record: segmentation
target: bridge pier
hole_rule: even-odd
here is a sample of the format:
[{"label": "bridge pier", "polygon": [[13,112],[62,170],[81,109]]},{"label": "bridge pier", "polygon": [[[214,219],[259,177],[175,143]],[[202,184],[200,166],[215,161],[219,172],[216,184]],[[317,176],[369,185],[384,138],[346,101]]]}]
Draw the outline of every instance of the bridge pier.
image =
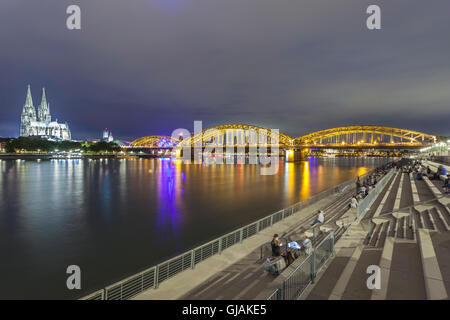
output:
[{"label": "bridge pier", "polygon": [[302,148],[300,149],[290,149],[286,150],[286,162],[294,162],[304,160],[307,158],[307,153],[308,155],[309,149],[307,148]]}]

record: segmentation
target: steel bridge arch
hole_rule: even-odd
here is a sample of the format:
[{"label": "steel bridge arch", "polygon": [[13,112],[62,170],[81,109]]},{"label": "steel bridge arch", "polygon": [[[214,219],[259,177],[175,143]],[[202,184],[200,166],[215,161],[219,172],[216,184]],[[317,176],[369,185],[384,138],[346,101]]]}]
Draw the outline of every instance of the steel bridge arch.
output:
[{"label": "steel bridge arch", "polygon": [[[265,128],[263,127],[245,124],[226,124],[222,125],[219,125],[207,128],[202,130],[202,132],[194,135],[189,139],[185,139],[177,145],[180,147],[191,145],[192,147],[202,141],[202,145],[209,142],[216,137],[217,132],[221,133],[223,138],[230,131],[240,132],[244,132],[246,140],[244,144],[248,144],[247,140],[249,130],[254,130],[258,135],[262,131],[270,138],[278,138],[279,144],[287,146],[292,146],[294,142],[294,138],[288,135],[281,132],[276,133],[273,129]],[[225,141],[222,143],[225,145]]]},{"label": "steel bridge arch", "polygon": [[326,129],[310,133],[306,135],[295,138],[294,144],[298,146],[305,145],[315,144],[326,139],[336,136],[340,136],[350,134],[370,134],[373,140],[374,135],[390,136],[392,141],[392,137],[396,137],[400,139],[400,141],[406,140],[410,143],[419,145],[428,144],[436,142],[436,136],[431,135],[411,130],[391,127],[367,125],[369,126],[346,126]]},{"label": "steel bridge arch", "polygon": [[134,148],[132,147],[139,148],[139,147],[146,148],[164,148],[175,147],[179,142],[179,140],[177,140],[170,136],[156,135],[152,135],[154,136],[147,136],[139,138],[133,141],[129,144],[129,147]]}]

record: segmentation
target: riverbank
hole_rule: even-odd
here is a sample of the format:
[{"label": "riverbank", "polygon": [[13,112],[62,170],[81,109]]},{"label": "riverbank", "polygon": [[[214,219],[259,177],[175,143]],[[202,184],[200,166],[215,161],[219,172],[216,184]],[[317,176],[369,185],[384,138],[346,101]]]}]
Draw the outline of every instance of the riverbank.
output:
[{"label": "riverbank", "polygon": [[52,154],[30,153],[18,153],[8,154],[0,154],[0,160],[45,160],[58,159],[62,160],[77,159],[117,159],[124,158],[130,156],[126,156],[115,154],[86,154],[69,156],[63,155]]}]

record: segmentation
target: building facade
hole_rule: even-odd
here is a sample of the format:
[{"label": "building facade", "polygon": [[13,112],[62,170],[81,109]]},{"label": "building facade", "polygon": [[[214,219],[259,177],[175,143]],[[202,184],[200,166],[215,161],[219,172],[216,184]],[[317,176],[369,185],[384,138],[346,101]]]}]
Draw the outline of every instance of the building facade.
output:
[{"label": "building facade", "polygon": [[46,99],[45,88],[43,88],[41,101],[37,113],[33,103],[30,86],[28,85],[26,101],[23,107],[21,118],[20,135],[24,137],[33,136],[37,136],[46,137],[52,139],[67,140],[71,140],[71,133],[67,122],[63,123],[59,123],[51,120],[50,107]]}]

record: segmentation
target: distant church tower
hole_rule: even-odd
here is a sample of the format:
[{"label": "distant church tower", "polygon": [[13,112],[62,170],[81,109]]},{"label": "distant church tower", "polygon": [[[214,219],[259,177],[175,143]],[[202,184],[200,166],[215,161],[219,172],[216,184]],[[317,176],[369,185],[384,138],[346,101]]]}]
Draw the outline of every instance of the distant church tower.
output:
[{"label": "distant church tower", "polygon": [[20,135],[23,136],[27,136],[34,135],[34,133],[31,126],[31,122],[35,122],[37,120],[36,117],[36,112],[33,103],[31,94],[30,85],[28,85],[26,101],[23,107],[21,118]]},{"label": "distant church tower", "polygon": [[47,123],[51,121],[51,117],[50,113],[49,104],[48,104],[46,99],[45,88],[43,88],[42,91],[42,99],[38,109],[38,121]]}]

